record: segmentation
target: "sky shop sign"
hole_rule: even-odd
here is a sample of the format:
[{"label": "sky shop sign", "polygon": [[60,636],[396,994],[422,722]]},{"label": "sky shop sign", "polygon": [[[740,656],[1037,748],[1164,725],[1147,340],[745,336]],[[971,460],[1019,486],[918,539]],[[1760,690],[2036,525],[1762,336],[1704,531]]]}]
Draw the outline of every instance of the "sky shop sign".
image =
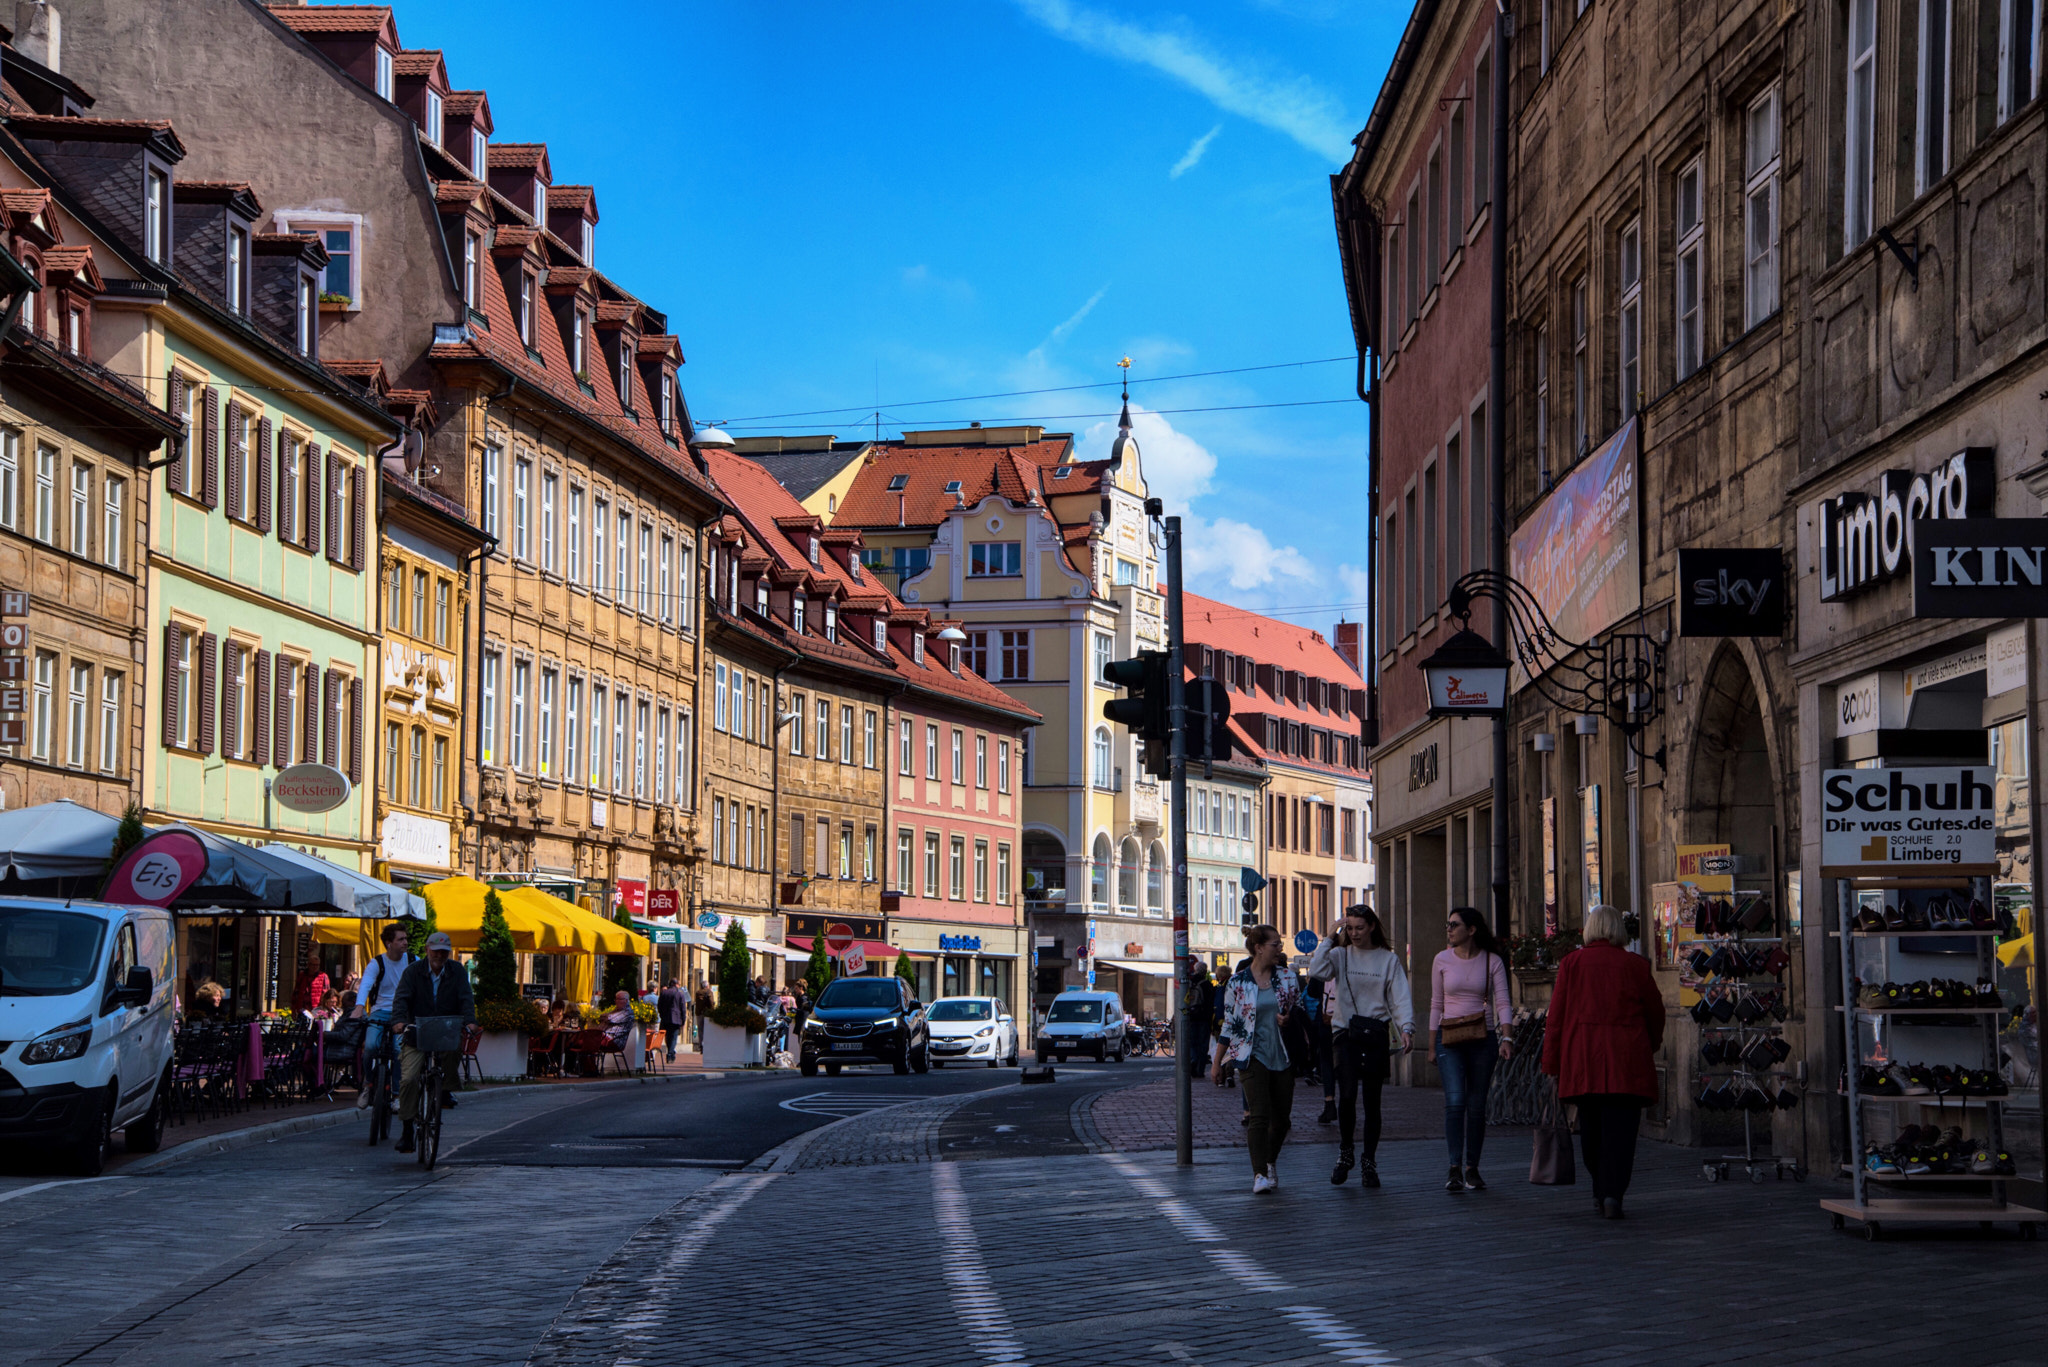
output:
[{"label": "sky shop sign", "polygon": [[1819,503],[1821,601],[1844,599],[1911,571],[1915,560],[1916,523],[1984,518],[1994,509],[1994,473],[1993,448],[1973,447],[1958,451],[1924,474],[1893,470],[1881,473],[1875,492],[1845,492]]},{"label": "sky shop sign", "polygon": [[1895,874],[1903,872],[1982,874],[1996,869],[1993,772],[1985,767],[1942,767],[1825,770],[1822,785],[1822,873],[1829,877]]}]

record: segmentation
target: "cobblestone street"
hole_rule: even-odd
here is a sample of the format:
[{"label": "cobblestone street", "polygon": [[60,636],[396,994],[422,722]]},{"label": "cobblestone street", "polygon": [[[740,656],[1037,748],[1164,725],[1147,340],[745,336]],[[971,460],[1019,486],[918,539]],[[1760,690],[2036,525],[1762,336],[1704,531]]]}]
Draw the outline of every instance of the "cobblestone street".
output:
[{"label": "cobblestone street", "polygon": [[[1529,1186],[1527,1134],[1499,1130],[1489,1137],[1486,1193],[1444,1194],[1440,1140],[1396,1137],[1382,1145],[1383,1190],[1328,1186],[1335,1132],[1313,1121],[1321,1097],[1310,1090],[1274,1196],[1252,1198],[1243,1153],[1230,1145],[1236,1093],[1204,1091],[1205,1143],[1190,1170],[1140,1145],[1170,1084],[1069,1068],[1053,1086],[1021,1087],[1001,1076],[974,1090],[909,1098],[897,1078],[848,1076],[836,1095],[890,1104],[815,1127],[736,1168],[651,1155],[639,1166],[474,1159],[516,1133],[527,1155],[572,1118],[595,1137],[662,1117],[687,1130],[790,1093],[798,1110],[822,1105],[800,1080],[763,1077],[465,1098],[444,1164],[430,1176],[342,1124],[85,1182],[32,1182],[0,1193],[0,1275],[16,1293],[0,1364],[183,1364],[201,1357],[312,1367],[341,1360],[467,1364],[700,1364],[747,1360],[755,1343],[810,1364],[1301,1364],[1466,1364],[1519,1367],[1602,1361],[1720,1367],[1734,1362],[2031,1365],[2048,1330],[2041,1247],[1933,1234],[1872,1245],[1831,1229],[1816,1205],[1825,1183],[1703,1184],[1695,1153],[1646,1143],[1626,1222],[1595,1220],[1583,1189]],[[1390,1133],[1434,1132],[1438,1093],[1389,1091]],[[1001,1142],[1016,1133],[1033,1147],[1013,1157]],[[444,1322],[422,1326],[415,1305],[431,1305]]]}]

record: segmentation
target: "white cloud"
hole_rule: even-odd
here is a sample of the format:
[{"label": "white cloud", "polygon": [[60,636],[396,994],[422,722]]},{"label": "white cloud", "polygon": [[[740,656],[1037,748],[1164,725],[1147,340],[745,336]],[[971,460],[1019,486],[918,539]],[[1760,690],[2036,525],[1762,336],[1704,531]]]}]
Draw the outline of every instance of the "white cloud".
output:
[{"label": "white cloud", "polygon": [[1345,602],[1363,604],[1370,600],[1372,592],[1372,582],[1370,572],[1365,568],[1348,564],[1340,564],[1336,571],[1338,581],[1342,588],[1342,597]]},{"label": "white cloud", "polygon": [[[1276,595],[1282,600],[1321,602],[1324,598],[1301,599],[1299,590],[1314,592],[1317,586],[1327,583],[1327,576],[1293,545],[1276,545],[1262,529],[1234,519],[1185,516],[1183,524],[1184,569],[1191,585],[1201,592],[1205,584],[1228,587],[1232,594],[1223,594],[1220,588],[1206,591],[1235,600],[1235,595],[1252,590],[1286,590]],[[1258,595],[1270,601],[1275,595],[1268,593]]]},{"label": "white cloud", "polygon": [[[1131,409],[1134,435],[1139,445],[1141,463],[1149,491],[1177,510],[1210,490],[1218,462],[1216,456],[1193,438],[1173,427],[1166,419],[1133,402]],[[1082,434],[1080,445],[1086,459],[1106,459],[1118,428],[1115,419],[1095,422]]]},{"label": "white cloud", "polygon": [[1273,129],[1327,160],[1340,162],[1348,158],[1352,128],[1337,101],[1306,77],[1252,70],[1219,56],[1193,35],[1147,28],[1061,0],[1017,0],[1027,14],[1054,34],[1098,53],[1150,67],[1204,96],[1220,109]]},{"label": "white cloud", "polygon": [[1105,295],[1109,286],[1105,285],[1099,289],[1069,317],[1056,326],[1051,331],[1028,355],[1032,358],[1041,358],[1046,349],[1063,341],[1092,311]]},{"label": "white cloud", "polygon": [[1177,179],[1199,164],[1212,142],[1222,131],[1223,126],[1221,122],[1195,140],[1180,159],[1169,171],[1169,178]]}]

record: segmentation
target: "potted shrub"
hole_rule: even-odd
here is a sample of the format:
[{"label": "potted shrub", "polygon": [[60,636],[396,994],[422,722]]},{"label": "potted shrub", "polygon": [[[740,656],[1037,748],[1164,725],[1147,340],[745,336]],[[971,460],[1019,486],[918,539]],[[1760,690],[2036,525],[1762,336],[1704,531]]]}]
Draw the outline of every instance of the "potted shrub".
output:
[{"label": "potted shrub", "polygon": [[528,1037],[546,1030],[546,1017],[537,1004],[521,998],[518,991],[515,948],[497,891],[487,891],[472,972],[477,1020],[482,1036],[476,1057],[483,1078],[514,1078],[526,1075]]},{"label": "potted shrub", "polygon": [[728,930],[720,956],[717,982],[718,1002],[703,1025],[702,1058],[706,1067],[762,1066],[765,1017],[747,999],[750,961],[744,929],[735,921]]}]

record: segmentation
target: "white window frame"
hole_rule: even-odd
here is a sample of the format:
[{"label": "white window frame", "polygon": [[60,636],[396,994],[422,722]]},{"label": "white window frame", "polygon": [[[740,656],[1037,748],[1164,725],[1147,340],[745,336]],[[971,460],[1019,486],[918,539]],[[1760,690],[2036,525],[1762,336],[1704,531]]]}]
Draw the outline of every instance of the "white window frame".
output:
[{"label": "white window frame", "polygon": [[1877,90],[1878,0],[1848,0],[1845,46],[1843,227],[1845,252],[1853,250],[1870,237],[1874,229],[1875,156],[1874,151]]},{"label": "white window frame", "polygon": [[564,716],[564,760],[562,772],[564,781],[573,784],[581,784],[584,778],[577,767],[582,750],[581,738],[582,703],[584,680],[581,675],[572,673],[566,680]]},{"label": "white window frame", "polygon": [[429,140],[437,146],[442,144],[445,124],[443,99],[439,92],[429,88],[424,92],[425,131]]},{"label": "white window frame", "polygon": [[513,556],[517,561],[531,562],[531,485],[533,466],[532,458],[515,456],[513,477]]},{"label": "white window frame", "polygon": [[470,162],[472,173],[477,180],[482,181],[487,178],[488,160],[488,138],[480,129],[472,128],[470,155]]},{"label": "white window frame", "polygon": [[569,488],[567,507],[565,568],[567,583],[574,584],[581,583],[583,514],[585,491],[582,485],[572,483]]},{"label": "white window frame", "polygon": [[1642,325],[1642,242],[1641,219],[1637,217],[1624,224],[1618,237],[1619,295],[1617,314],[1618,378],[1621,421],[1625,423],[1637,414],[1641,395]]},{"label": "white window frame", "polygon": [[0,528],[18,530],[21,514],[21,455],[22,433],[12,428],[0,429]]},{"label": "white window frame", "polygon": [[1704,157],[1697,157],[1680,169],[1674,188],[1674,220],[1677,234],[1674,271],[1675,377],[1683,381],[1704,363],[1705,218],[1704,211]]},{"label": "white window frame", "polygon": [[1571,462],[1590,448],[1591,415],[1589,411],[1591,398],[1589,360],[1589,307],[1587,277],[1582,273],[1570,287],[1573,334],[1573,383],[1574,393]]},{"label": "white window frame", "polygon": [[1919,0],[1915,126],[1915,196],[1923,194],[1948,173],[1951,124],[1951,65],[1953,57],[1953,0]]},{"label": "white window frame", "polygon": [[[1746,332],[1780,309],[1779,258],[1780,175],[1782,147],[1780,87],[1773,85],[1751,103],[1745,113],[1744,132],[1745,160],[1743,290]],[[1770,139],[1767,157],[1755,139],[1759,127],[1769,129]]]},{"label": "white window frame", "polygon": [[502,470],[503,448],[495,443],[486,443],[483,453],[481,479],[482,531],[494,540],[499,540],[501,526]]},{"label": "white window frame", "polygon": [[556,546],[558,492],[560,483],[559,475],[551,471],[543,471],[541,480],[540,533],[541,568],[548,573],[556,572],[558,561]]},{"label": "white window frame", "polygon": [[120,743],[122,702],[125,685],[125,676],[121,671],[103,670],[101,674],[99,768],[102,773],[112,774],[117,772],[123,747]]},{"label": "white window frame", "polygon": [[395,61],[391,52],[380,45],[375,50],[374,86],[376,95],[388,101],[393,100],[395,89]]},{"label": "white window frame", "polygon": [[[325,245],[325,232],[346,231],[350,237],[348,302],[345,307],[350,312],[360,311],[363,299],[363,254],[365,216],[361,214],[309,209],[294,208],[277,211],[274,215],[277,232],[311,232]],[[319,292],[326,293],[326,277],[324,267],[318,279]]]},{"label": "white window frame", "polygon": [[480,762],[486,765],[497,764],[498,690],[502,656],[497,650],[489,650],[484,653],[481,664],[480,683],[481,712],[479,745],[480,749]]},{"label": "white window frame", "polygon": [[[2022,14],[2022,0],[2000,0],[1997,93],[1997,118],[2000,125],[2009,120],[2032,99],[2039,89],[2039,64],[2042,0],[2025,0]],[[2021,23],[2026,27],[2024,32],[2019,31]]]},{"label": "white window frame", "polygon": [[554,763],[555,705],[559,673],[554,667],[542,667],[540,674],[538,705],[538,727],[536,747],[536,770],[541,778],[554,778]]},{"label": "white window frame", "polygon": [[527,701],[532,667],[530,661],[515,658],[512,666],[509,733],[509,767],[516,772],[527,772]]}]

